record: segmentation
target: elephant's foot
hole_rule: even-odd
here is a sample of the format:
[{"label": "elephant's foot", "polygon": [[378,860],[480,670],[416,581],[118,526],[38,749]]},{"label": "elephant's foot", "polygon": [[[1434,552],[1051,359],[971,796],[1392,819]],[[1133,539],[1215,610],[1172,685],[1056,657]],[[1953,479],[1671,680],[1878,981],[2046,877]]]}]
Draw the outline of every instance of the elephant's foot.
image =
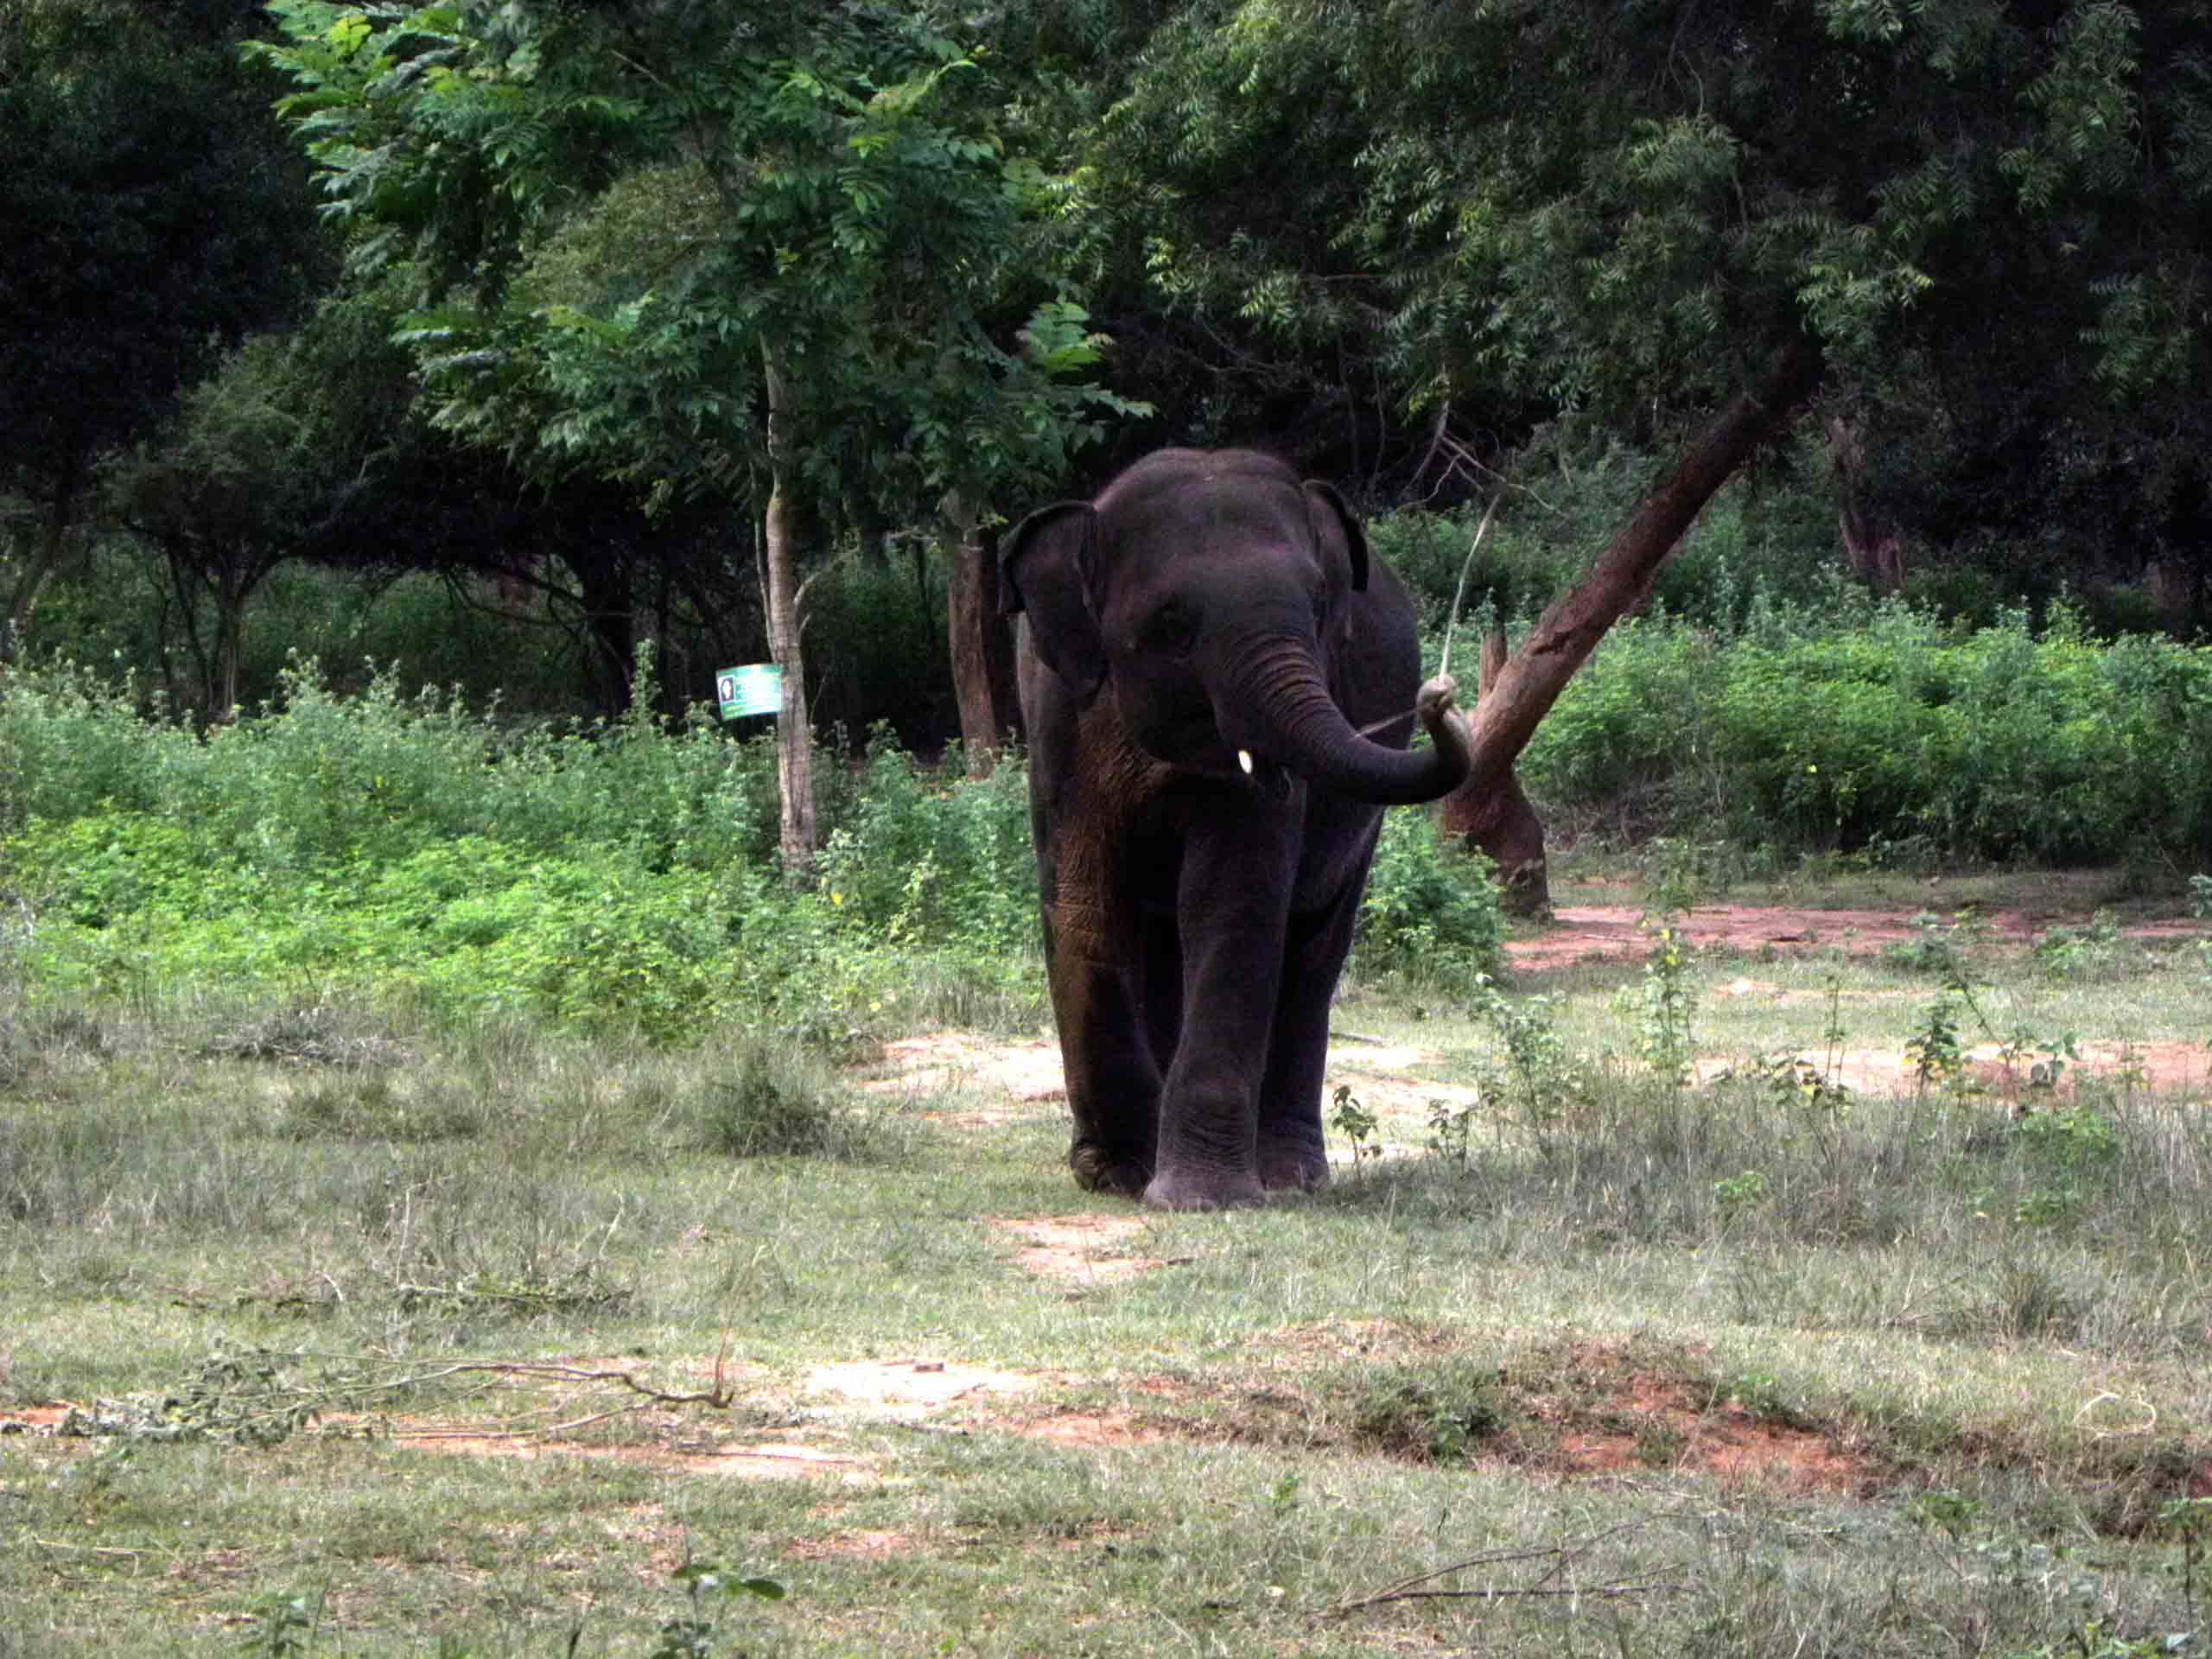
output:
[{"label": "elephant's foot", "polygon": [[1154,1208],[1174,1211],[1205,1211],[1253,1206],[1265,1202],[1265,1191],[1258,1179],[1249,1171],[1233,1173],[1170,1169],[1155,1175],[1141,1194],[1145,1204]]},{"label": "elephant's foot", "polygon": [[1144,1194],[1154,1173],[1148,1161],[1090,1143],[1078,1142],[1071,1149],[1070,1164],[1077,1184],[1084,1190],[1135,1198]]},{"label": "elephant's foot", "polygon": [[1332,1175],[1324,1148],[1302,1140],[1271,1142],[1263,1138],[1258,1147],[1257,1160],[1260,1183],[1267,1191],[1317,1191],[1327,1185]]}]

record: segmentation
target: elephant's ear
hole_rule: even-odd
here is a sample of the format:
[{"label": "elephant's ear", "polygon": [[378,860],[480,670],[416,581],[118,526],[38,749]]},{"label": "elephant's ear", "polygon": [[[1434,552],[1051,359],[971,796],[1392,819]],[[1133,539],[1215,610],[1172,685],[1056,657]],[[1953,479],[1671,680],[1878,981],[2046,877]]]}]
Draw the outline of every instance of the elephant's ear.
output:
[{"label": "elephant's ear", "polygon": [[1308,511],[1317,538],[1323,547],[1339,550],[1350,568],[1351,591],[1364,591],[1368,586],[1370,552],[1362,528],[1338,490],[1324,481],[1308,480],[1303,486],[1307,498]]},{"label": "elephant's ear", "polygon": [[1063,502],[1040,510],[1021,521],[1007,541],[1001,552],[1001,609],[1003,614],[1027,612],[1039,656],[1050,669],[1086,700],[1095,692],[1107,671],[1103,640],[1090,595],[1095,514],[1088,502]]}]

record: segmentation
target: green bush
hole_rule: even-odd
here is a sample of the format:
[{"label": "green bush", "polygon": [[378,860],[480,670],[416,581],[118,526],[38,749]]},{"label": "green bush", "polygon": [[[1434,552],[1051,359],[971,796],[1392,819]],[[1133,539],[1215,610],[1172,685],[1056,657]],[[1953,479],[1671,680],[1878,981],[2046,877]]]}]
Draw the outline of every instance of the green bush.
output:
[{"label": "green bush", "polygon": [[1401,810],[1386,813],[1361,911],[1351,967],[1363,976],[1397,975],[1450,987],[1469,986],[1478,974],[1497,975],[1502,970],[1504,925],[1499,894],[1486,860],[1446,847],[1433,819],[1423,811]]},{"label": "green bush", "polygon": [[863,772],[833,748],[819,755],[819,810],[828,838],[817,886],[794,890],[781,880],[772,740],[732,741],[709,715],[673,724],[655,718],[647,684],[623,721],[510,730],[440,693],[403,696],[388,671],[348,697],[305,663],[287,672],[284,701],[202,736],[135,712],[130,696],[72,669],[24,670],[0,687],[0,886],[36,919],[10,948],[30,986],[135,999],[164,988],[216,984],[314,1000],[340,988],[461,1019],[507,1012],[681,1040],[727,1019],[766,1024],[804,1040],[837,1043],[912,1004],[1016,1012],[1037,1007],[1034,883],[1020,757],[1007,757],[988,780],[924,771],[883,736]]},{"label": "green bush", "polygon": [[937,774],[926,773],[897,747],[887,728],[875,733],[861,796],[846,823],[829,836],[819,861],[824,886],[842,919],[891,944],[959,942],[994,953],[1027,945],[1037,931],[1037,895],[1025,772],[1014,756],[977,781],[963,777],[957,750]]},{"label": "green bush", "polygon": [[1812,851],[1914,842],[1939,855],[2066,862],[2118,860],[2143,844],[2198,852],[2212,848],[2212,651],[2138,636],[2100,645],[2065,605],[2055,603],[2040,636],[2016,610],[1998,626],[1962,633],[1900,603],[1878,607],[1863,627],[1838,628],[1772,607],[1733,641],[1660,617],[1618,626],[1540,728],[1522,765],[1522,780],[1548,812],[1615,811],[1646,832],[1710,836],[1716,825],[1745,843]]}]

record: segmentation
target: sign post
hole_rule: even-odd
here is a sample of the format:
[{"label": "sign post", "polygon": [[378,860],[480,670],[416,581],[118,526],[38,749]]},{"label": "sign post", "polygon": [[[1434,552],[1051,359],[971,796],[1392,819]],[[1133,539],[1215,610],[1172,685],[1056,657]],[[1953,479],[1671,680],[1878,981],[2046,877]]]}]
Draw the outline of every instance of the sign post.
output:
[{"label": "sign post", "polygon": [[781,669],[774,664],[755,664],[719,671],[716,676],[716,690],[721,718],[728,720],[747,715],[779,713],[781,706]]}]

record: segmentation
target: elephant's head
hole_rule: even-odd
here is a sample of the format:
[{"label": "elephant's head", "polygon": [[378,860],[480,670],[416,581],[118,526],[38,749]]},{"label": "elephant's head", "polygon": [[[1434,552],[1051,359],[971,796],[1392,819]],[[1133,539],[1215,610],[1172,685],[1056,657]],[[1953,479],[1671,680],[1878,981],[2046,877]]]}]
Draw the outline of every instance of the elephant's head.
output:
[{"label": "elephant's head", "polygon": [[1338,493],[1255,452],[1165,450],[1132,467],[1093,503],[1064,503],[1039,511],[1017,527],[1002,550],[1004,609],[1026,613],[1037,655],[1083,702],[1107,695],[1137,743],[1152,756],[1179,768],[1265,783],[1286,772],[1356,800],[1404,804],[1440,798],[1467,776],[1471,750],[1447,679],[1422,687],[1417,709],[1436,747],[1420,754],[1371,741],[1352,728],[1331,689],[1346,650],[1374,652],[1380,641],[1352,639],[1353,596],[1368,588],[1370,557],[1363,535]]}]

